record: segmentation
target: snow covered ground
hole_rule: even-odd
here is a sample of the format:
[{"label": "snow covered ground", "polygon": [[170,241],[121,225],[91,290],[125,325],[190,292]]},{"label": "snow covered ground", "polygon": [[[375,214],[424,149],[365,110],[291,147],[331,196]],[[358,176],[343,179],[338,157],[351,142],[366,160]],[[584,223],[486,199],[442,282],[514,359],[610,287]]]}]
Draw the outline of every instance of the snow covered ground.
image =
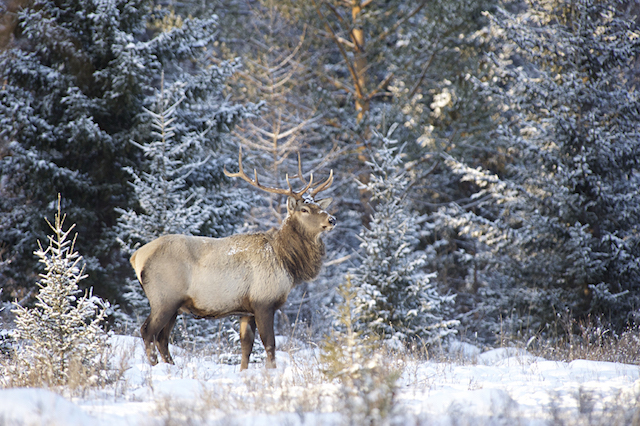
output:
[{"label": "snow covered ground", "polygon": [[[324,380],[318,368],[317,353],[310,349],[277,353],[278,370],[266,371],[261,363],[252,364],[249,370],[239,373],[239,367],[215,362],[212,356],[197,356],[173,347],[176,366],[162,364],[152,367],[145,360],[141,340],[131,337],[115,336],[114,341],[116,362],[123,370],[122,379],[106,388],[91,391],[82,397],[67,399],[43,389],[0,389],[0,425],[103,425],[107,426],[144,425],[330,425],[347,424],[354,418],[346,411],[337,385]],[[639,420],[640,370],[639,366],[579,360],[568,363],[550,361],[532,356],[522,350],[503,348],[482,353],[473,346],[460,344],[461,361],[452,363],[405,360],[397,398],[397,408],[390,424],[425,425],[592,425],[632,424]]]}]

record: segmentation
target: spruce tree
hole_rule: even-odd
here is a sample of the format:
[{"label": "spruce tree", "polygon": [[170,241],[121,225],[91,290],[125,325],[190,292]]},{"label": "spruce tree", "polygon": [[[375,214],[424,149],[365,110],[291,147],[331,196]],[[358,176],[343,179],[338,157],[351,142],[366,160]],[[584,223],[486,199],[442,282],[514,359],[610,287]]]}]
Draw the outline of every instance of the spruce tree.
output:
[{"label": "spruce tree", "polygon": [[122,244],[129,255],[142,245],[162,235],[175,234],[222,236],[231,232],[237,219],[247,207],[238,194],[234,196],[220,187],[221,179],[211,176],[205,186],[200,179],[194,181],[193,176],[202,171],[208,163],[221,163],[220,157],[205,144],[207,133],[216,132],[211,127],[202,132],[191,132],[181,135],[175,135],[180,123],[179,110],[185,99],[179,84],[176,90],[165,90],[163,81],[158,92],[155,111],[144,109],[151,121],[153,139],[147,143],[132,142],[143,154],[146,160],[146,170],[138,170],[131,167],[124,168],[132,178],[131,184],[139,206],[139,211],[132,209],[116,209],[120,214],[116,231]]},{"label": "spruce tree", "polygon": [[638,167],[640,163],[640,100],[634,87],[637,81],[635,66],[640,46],[640,28],[624,11],[632,2],[586,0],[578,2],[560,0],[541,3],[531,2],[527,10],[517,17],[502,10],[492,17],[495,35],[507,42],[506,49],[492,56],[497,66],[496,85],[486,84],[487,94],[504,103],[506,109],[498,136],[512,144],[513,163],[501,174],[452,163],[466,179],[480,187],[478,209],[465,217],[478,225],[483,242],[493,249],[499,264],[498,273],[487,275],[487,306],[497,314],[542,329],[555,322],[557,312],[576,317],[589,315],[606,317],[617,330],[638,321],[640,270],[640,207]]},{"label": "spruce tree", "polygon": [[[162,29],[146,25],[162,18],[163,10],[154,9],[151,0],[84,0],[72,1],[34,0],[25,5],[18,15],[18,22],[10,41],[0,53],[0,79],[4,82],[0,95],[0,158],[0,248],[7,251],[10,262],[4,263],[0,276],[5,298],[23,298],[29,289],[36,260],[29,249],[32,240],[45,238],[46,231],[40,220],[41,214],[52,211],[56,194],[63,193],[66,212],[77,225],[80,240],[87,249],[86,256],[89,280],[100,294],[117,295],[121,278],[128,267],[119,254],[119,247],[111,231],[118,217],[115,207],[128,208],[135,204],[124,166],[139,168],[143,159],[129,140],[145,141],[149,131],[148,120],[141,120],[142,107],[152,108],[154,88],[163,69],[167,69],[172,81],[179,80],[186,84],[185,95],[190,103],[183,116],[188,123],[187,132],[202,132],[212,125],[219,131],[226,131],[244,109],[216,99],[217,106],[224,106],[215,116],[209,115],[212,102],[203,100],[205,96],[223,80],[232,64],[210,67],[206,51],[216,35],[216,18],[186,19]],[[197,174],[191,179],[207,179],[206,174]]]},{"label": "spruce tree", "polygon": [[58,208],[53,224],[47,221],[53,233],[46,248],[40,245],[35,253],[44,265],[45,272],[38,283],[37,302],[33,308],[27,308],[16,304],[14,310],[16,327],[14,333],[16,342],[15,363],[10,367],[13,385],[57,387],[61,386],[82,387],[97,385],[106,379],[108,333],[101,327],[106,318],[109,303],[92,294],[91,289],[83,293],[77,284],[85,277],[83,259],[75,250],[76,237],[69,237],[75,226],[64,229],[65,218],[60,211],[60,201]]},{"label": "spruce tree", "polygon": [[405,202],[406,192],[412,183],[403,166],[402,147],[389,138],[393,128],[386,137],[379,136],[381,143],[368,163],[371,168],[370,182],[361,186],[370,193],[373,212],[369,226],[361,232],[362,263],[351,272],[358,296],[355,303],[359,318],[358,328],[378,335],[391,342],[404,343],[419,340],[425,344],[431,344],[454,332],[458,321],[445,319],[454,296],[442,296],[430,282],[434,275],[425,273],[426,254],[417,250],[418,240],[418,228],[415,215],[407,210]]}]

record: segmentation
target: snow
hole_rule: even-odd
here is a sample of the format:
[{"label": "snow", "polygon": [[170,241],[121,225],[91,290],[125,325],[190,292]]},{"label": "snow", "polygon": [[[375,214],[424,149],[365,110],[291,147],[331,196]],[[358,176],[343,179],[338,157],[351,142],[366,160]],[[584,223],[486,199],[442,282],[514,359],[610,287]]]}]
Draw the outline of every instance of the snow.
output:
[{"label": "snow", "polygon": [[95,419],[79,407],[54,393],[43,389],[8,389],[0,391],[0,407],[3,424],[41,424],[46,425],[50,424],[83,425],[89,425]]},{"label": "snow", "polygon": [[[102,425],[117,426],[174,424],[293,425],[342,425],[349,414],[342,409],[338,384],[325,381],[318,369],[318,350],[309,348],[277,352],[278,369],[266,370],[262,363],[251,364],[248,370],[240,373],[239,366],[218,363],[215,355],[196,354],[174,347],[176,365],[159,364],[152,367],[146,361],[141,339],[127,336],[113,336],[113,364],[125,371],[117,382],[103,389],[93,390],[80,397],[65,398],[45,389],[0,389],[0,419],[6,424],[81,425]],[[482,352],[473,345],[458,343],[452,346],[457,362],[427,361],[404,357],[404,371],[399,383],[395,423],[441,425],[464,424],[500,424],[545,425],[558,418],[569,419],[569,424],[576,424],[580,416],[603,416],[637,409],[637,397],[640,393],[640,367],[606,362],[579,360],[568,362],[556,362],[533,356],[522,349],[502,348]],[[278,338],[283,347],[293,347],[293,342]]]}]

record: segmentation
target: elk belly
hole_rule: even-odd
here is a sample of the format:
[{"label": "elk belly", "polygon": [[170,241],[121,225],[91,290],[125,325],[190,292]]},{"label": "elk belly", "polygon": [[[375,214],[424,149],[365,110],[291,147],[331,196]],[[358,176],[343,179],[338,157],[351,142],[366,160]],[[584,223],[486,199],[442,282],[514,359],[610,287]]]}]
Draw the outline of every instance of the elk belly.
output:
[{"label": "elk belly", "polygon": [[248,301],[249,288],[246,271],[236,270],[229,270],[223,268],[219,270],[203,269],[192,271],[191,282],[185,303],[182,305],[182,309],[197,316],[218,318],[237,313],[251,313],[251,307]]}]

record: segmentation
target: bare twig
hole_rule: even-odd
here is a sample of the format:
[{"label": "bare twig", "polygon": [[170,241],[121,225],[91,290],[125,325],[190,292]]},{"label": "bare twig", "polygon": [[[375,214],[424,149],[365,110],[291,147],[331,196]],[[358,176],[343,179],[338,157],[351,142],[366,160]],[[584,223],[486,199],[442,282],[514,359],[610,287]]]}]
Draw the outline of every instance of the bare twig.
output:
[{"label": "bare twig", "polygon": [[440,36],[438,36],[434,44],[434,49],[430,57],[425,65],[419,78],[415,85],[411,91],[408,98],[410,101],[414,97],[419,87],[422,83],[427,72],[430,67],[433,60],[436,54],[437,50],[437,45],[439,41]]},{"label": "bare twig", "polygon": [[378,42],[383,41],[389,34],[393,33],[396,29],[402,25],[409,19],[419,12],[427,3],[428,0],[423,0],[421,4],[416,7],[413,11],[401,18],[391,27],[382,33],[377,37],[375,41]]},{"label": "bare twig", "polygon": [[370,100],[380,92],[386,88],[386,87],[394,76],[394,72],[390,72],[387,76],[383,81],[379,83],[377,87],[372,92],[367,95],[366,100]]}]

